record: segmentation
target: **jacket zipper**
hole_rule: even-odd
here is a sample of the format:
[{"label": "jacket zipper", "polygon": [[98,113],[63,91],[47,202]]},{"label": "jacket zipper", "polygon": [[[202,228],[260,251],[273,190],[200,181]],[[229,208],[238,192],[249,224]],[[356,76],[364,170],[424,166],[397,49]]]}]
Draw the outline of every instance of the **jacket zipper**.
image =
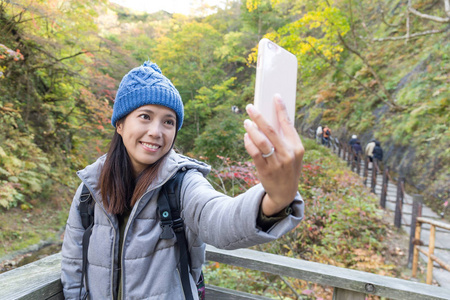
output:
[{"label": "jacket zipper", "polygon": [[[133,215],[130,215],[129,219],[126,226],[124,233],[121,256],[120,258],[121,262],[121,270],[120,268],[121,275],[122,295],[122,300],[125,293],[124,276],[123,272],[124,266],[124,250],[125,242],[129,227],[130,222],[132,222],[134,216],[134,212]],[[143,198],[146,195],[152,191],[153,191],[164,185],[166,182],[170,180],[179,169],[175,169],[177,170],[171,174],[167,177],[168,178],[159,185],[155,187],[151,190],[146,191],[139,199],[135,204],[134,206],[137,207],[137,206]],[[184,166],[182,169],[185,170]],[[181,276],[180,279],[181,281]]]}]

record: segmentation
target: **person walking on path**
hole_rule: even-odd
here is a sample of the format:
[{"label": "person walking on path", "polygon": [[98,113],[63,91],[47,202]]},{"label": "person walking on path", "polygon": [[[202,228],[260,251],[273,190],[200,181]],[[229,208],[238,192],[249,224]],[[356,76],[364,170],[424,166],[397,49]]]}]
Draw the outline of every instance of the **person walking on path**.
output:
[{"label": "person walking on path", "polygon": [[356,143],[357,140],[358,142],[357,135],[352,135],[352,136],[349,142],[349,145],[352,146]]},{"label": "person walking on path", "polygon": [[316,131],[316,141],[319,145],[320,144],[322,140],[323,130],[321,125],[319,125]]},{"label": "person walking on path", "polygon": [[354,158],[356,162],[359,154],[360,155],[362,152],[362,145],[361,147],[360,142],[361,141],[357,140],[356,141],[352,146],[352,147],[354,154]]},{"label": "person walking on path", "polygon": [[329,127],[325,125],[323,129],[323,135],[322,144],[328,147],[330,146],[330,143],[331,131]]},{"label": "person walking on path", "polygon": [[[176,153],[173,149],[175,140],[184,120],[184,108],[179,92],[154,63],[146,62],[141,66],[133,69],[123,77],[116,95],[111,122],[115,130],[108,152],[92,164],[77,173],[82,182],[76,192],[70,210],[62,248],[61,279],[65,299],[146,299],[159,300],[186,299],[179,271],[179,245],[175,237],[159,238],[163,232],[157,202],[161,187],[180,170],[186,171],[181,185],[180,206],[190,257],[189,281],[193,298],[199,300],[196,285],[200,276],[205,257],[205,243],[224,249],[243,248],[271,241],[294,229],[303,218],[304,204],[298,190],[304,149],[299,136],[288,116],[285,105],[280,97],[274,98],[276,113],[283,134],[279,135],[255,107],[249,103],[246,109],[251,120],[244,120],[245,135],[244,142],[247,151],[254,161],[260,184],[233,198],[216,191],[205,177],[211,169],[207,164]],[[84,230],[79,210],[81,194],[84,185],[88,188],[95,204],[93,225],[87,256],[87,271],[82,273],[82,247]]]},{"label": "person walking on path", "polygon": [[381,145],[379,141],[375,141],[375,145],[373,149],[373,158],[377,159],[377,161],[381,162],[383,158],[383,151],[381,147]]},{"label": "person walking on path", "polygon": [[370,141],[366,146],[365,150],[365,154],[368,158],[369,157],[371,163],[373,160],[373,151],[375,146],[375,142],[376,140],[374,139]]}]

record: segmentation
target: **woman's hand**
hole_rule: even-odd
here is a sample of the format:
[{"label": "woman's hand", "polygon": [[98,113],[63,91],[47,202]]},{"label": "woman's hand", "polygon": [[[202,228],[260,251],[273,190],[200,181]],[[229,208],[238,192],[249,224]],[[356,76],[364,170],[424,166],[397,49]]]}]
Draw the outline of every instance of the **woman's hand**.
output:
[{"label": "woman's hand", "polygon": [[304,150],[301,140],[293,124],[289,119],[287,111],[283,101],[278,95],[274,97],[276,111],[281,133],[276,132],[275,128],[267,123],[267,122],[258,110],[251,104],[247,105],[246,109],[252,121],[245,119],[244,126],[247,132],[244,137],[245,146],[247,151],[253,159],[258,173],[258,177],[262,184],[266,192],[261,205],[263,214],[267,216],[271,216],[279,212],[286,207],[293,201],[298,189],[298,184],[301,172],[301,168]]}]

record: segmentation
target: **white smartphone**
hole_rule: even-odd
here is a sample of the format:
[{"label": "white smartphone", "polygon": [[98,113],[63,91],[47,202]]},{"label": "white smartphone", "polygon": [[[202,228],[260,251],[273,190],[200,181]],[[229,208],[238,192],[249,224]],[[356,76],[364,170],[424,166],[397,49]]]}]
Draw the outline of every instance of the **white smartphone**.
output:
[{"label": "white smartphone", "polygon": [[258,50],[257,65],[255,91],[254,104],[270,124],[275,127],[279,132],[279,126],[276,115],[275,106],[273,100],[275,94],[279,94],[283,100],[286,106],[290,120],[294,123],[295,119],[296,96],[297,76],[297,60],[296,56],[270,40],[264,38],[259,41]]}]

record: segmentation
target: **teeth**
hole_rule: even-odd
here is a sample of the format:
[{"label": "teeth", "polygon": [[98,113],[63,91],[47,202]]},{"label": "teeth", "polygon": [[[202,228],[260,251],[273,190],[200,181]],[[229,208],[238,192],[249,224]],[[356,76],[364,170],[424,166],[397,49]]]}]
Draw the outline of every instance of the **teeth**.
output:
[{"label": "teeth", "polygon": [[146,143],[142,142],[143,145],[149,148],[154,149],[158,149],[159,147],[159,146]]}]

